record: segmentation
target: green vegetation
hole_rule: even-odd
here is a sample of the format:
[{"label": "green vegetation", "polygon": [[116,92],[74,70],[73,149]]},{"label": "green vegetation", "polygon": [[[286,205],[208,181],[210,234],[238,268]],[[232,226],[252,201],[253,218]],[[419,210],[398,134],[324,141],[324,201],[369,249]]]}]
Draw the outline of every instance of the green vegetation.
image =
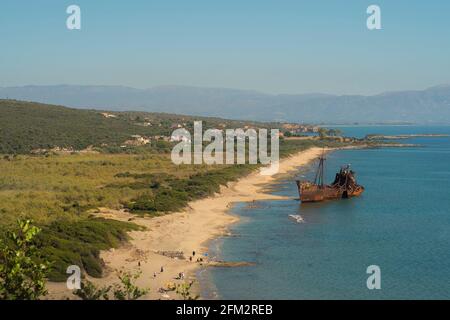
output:
[{"label": "green vegetation", "polygon": [[43,148],[50,149],[57,146],[62,147],[72,147],[78,151],[91,145],[99,146],[103,143],[112,144],[120,144],[134,134],[143,134],[149,131],[144,127],[134,126],[128,121],[112,118],[105,118],[97,111],[72,109],[56,106],[8,100],[0,100],[0,153],[13,154],[21,154],[28,153],[34,149]]},{"label": "green vegetation", "polygon": [[111,286],[103,287],[99,288],[97,287],[91,282],[87,280],[83,280],[85,281],[82,281],[80,286],[81,288],[77,290],[74,290],[73,294],[77,296],[82,300],[109,300],[109,293],[111,289]]},{"label": "green vegetation", "polygon": [[100,250],[118,247],[123,241],[128,240],[127,231],[133,230],[137,230],[138,226],[134,224],[105,219],[95,218],[85,218],[75,222],[61,221],[55,221],[47,225],[42,227],[42,232],[38,237],[36,245],[41,249],[41,254],[53,263],[49,276],[52,280],[59,281],[65,281],[67,278],[66,270],[69,265],[78,265],[88,274],[93,277],[101,277],[103,265],[100,256]]},{"label": "green vegetation", "polygon": [[[279,124],[262,123],[227,120],[215,118],[186,116],[160,113],[130,112],[104,112],[96,110],[81,110],[52,105],[12,100],[0,100],[0,154],[27,154],[36,149],[69,148],[76,150],[82,150],[90,146],[96,147],[98,150],[116,153],[123,151],[120,147],[132,135],[155,136],[163,135],[170,136],[175,126],[180,125],[189,130],[193,128],[193,120],[203,121],[204,128],[234,128],[252,125],[264,128],[276,128]],[[164,141],[155,141],[145,148],[155,152],[165,149],[171,145]],[[105,113],[113,117],[106,117],[101,113]]]},{"label": "green vegetation", "polygon": [[119,271],[117,276],[120,282],[106,287],[98,288],[91,282],[87,280],[82,281],[80,289],[73,291],[74,294],[83,300],[110,300],[110,293],[112,289],[112,297],[116,300],[137,300],[148,293],[150,289],[144,288],[139,288],[135,283],[137,279],[141,276],[142,272],[140,271],[134,274],[127,272]]},{"label": "green vegetation", "polygon": [[183,282],[185,283],[177,284],[176,289],[176,293],[180,295],[183,299],[184,300],[196,300],[200,297],[197,295],[193,296],[191,293],[191,288],[193,284],[192,282]]},{"label": "green vegetation", "polygon": [[331,128],[331,129],[324,128],[320,128],[319,130],[319,134],[320,138],[331,137],[335,137],[342,136],[343,132],[339,129],[335,129]]},{"label": "green vegetation", "polygon": [[142,188],[147,190],[126,205],[132,212],[143,212],[152,213],[178,211],[185,207],[189,201],[204,198],[220,191],[220,186],[235,180],[244,174],[248,173],[252,170],[252,166],[241,165],[236,166],[228,166],[223,169],[197,173],[185,178],[176,178],[175,176],[167,174],[159,175],[135,175],[134,177],[139,182],[135,182],[129,187]]},{"label": "green vegetation", "polygon": [[148,293],[150,289],[142,289],[138,287],[134,282],[141,276],[142,272],[140,271],[134,274],[127,272],[120,271],[118,275],[120,282],[119,284],[114,285],[113,295],[116,300],[136,300]]},{"label": "green vegetation", "polygon": [[6,239],[1,239],[0,246],[0,300],[35,300],[46,294],[45,283],[47,274],[49,270],[49,262],[43,259],[34,243],[35,237],[40,233],[40,229],[32,225],[30,220],[24,221],[19,220],[17,230],[6,232]]}]

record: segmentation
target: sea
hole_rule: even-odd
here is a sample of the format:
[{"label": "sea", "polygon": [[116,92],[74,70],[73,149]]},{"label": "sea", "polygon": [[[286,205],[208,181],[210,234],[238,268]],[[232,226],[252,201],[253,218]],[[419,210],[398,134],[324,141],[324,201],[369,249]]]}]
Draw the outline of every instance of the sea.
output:
[{"label": "sea", "polygon": [[[240,217],[240,221],[230,227],[231,235],[210,242],[208,255],[214,259],[229,261],[250,262],[250,266],[227,268],[209,268],[199,271],[202,294],[205,298],[216,299],[450,299],[450,137],[418,137],[399,141],[419,145],[414,147],[349,150],[334,151],[326,156],[326,181],[331,182],[341,166],[349,164],[356,173],[358,182],[365,186],[365,193],[359,198],[319,203],[300,203],[294,178],[312,178],[317,163],[312,163],[309,167],[300,169],[271,186],[271,193],[288,196],[290,200],[272,201],[260,201],[254,204],[236,203],[230,213]],[[406,126],[339,126],[346,136],[362,137],[368,134],[398,135],[403,134],[450,134],[450,126]],[[292,214],[301,215],[304,221],[300,224],[289,218]],[[373,273],[371,266],[375,266],[377,273]],[[378,282],[374,289],[374,275]]]}]

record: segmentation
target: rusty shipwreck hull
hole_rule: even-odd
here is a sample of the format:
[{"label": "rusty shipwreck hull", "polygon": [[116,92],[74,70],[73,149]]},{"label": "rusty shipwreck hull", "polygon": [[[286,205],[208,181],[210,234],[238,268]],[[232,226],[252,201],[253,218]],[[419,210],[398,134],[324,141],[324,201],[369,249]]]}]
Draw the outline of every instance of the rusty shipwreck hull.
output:
[{"label": "rusty shipwreck hull", "polygon": [[355,190],[350,190],[345,188],[327,185],[321,186],[317,185],[313,185],[309,182],[305,182],[297,181],[297,184],[299,191],[300,200],[303,202],[317,202],[329,200],[335,200],[348,198],[355,197],[361,195],[364,191],[364,187],[360,186],[356,186]]},{"label": "rusty shipwreck hull", "polygon": [[350,169],[350,165],[343,166],[336,174],[334,181],[330,184],[324,184],[324,167],[325,157],[322,155],[319,159],[319,164],[316,172],[314,182],[306,181],[296,181],[301,202],[316,202],[328,200],[332,200],[349,198],[361,195],[364,191],[364,187],[360,185],[356,182],[356,173]]}]

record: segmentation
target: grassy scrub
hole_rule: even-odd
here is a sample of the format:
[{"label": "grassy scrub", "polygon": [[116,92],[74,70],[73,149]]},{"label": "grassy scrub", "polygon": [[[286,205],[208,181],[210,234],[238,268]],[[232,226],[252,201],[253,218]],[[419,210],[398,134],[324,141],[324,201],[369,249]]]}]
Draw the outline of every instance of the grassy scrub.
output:
[{"label": "grassy scrub", "polygon": [[[12,228],[17,218],[31,218],[43,230],[37,237],[37,244],[44,256],[54,262],[49,275],[51,280],[62,281],[66,279],[66,267],[73,264],[79,265],[91,276],[98,277],[102,276],[102,264],[99,254],[100,250],[116,247],[127,238],[127,231],[138,228],[134,224],[90,217],[89,211],[101,207],[108,207],[118,209],[131,203],[133,199],[143,199],[149,188],[145,187],[136,188],[135,184],[140,181],[139,177],[123,176],[126,170],[146,175],[160,175],[172,171],[172,176],[181,179],[188,178],[190,174],[205,172],[209,169],[205,166],[178,168],[171,163],[169,155],[84,154],[80,155],[19,156],[12,159],[0,159],[0,216],[0,229],[4,231]],[[164,212],[165,201],[161,196],[158,209]]]},{"label": "grassy scrub", "polygon": [[37,238],[36,245],[40,248],[42,255],[52,262],[52,267],[49,273],[49,278],[55,281],[64,281],[67,279],[66,268],[71,265],[76,265],[80,267],[88,274],[93,277],[101,277],[103,265],[100,256],[100,250],[105,250],[111,248],[116,248],[122,243],[128,239],[127,232],[128,231],[141,229],[136,224],[120,222],[113,220],[97,218],[91,219],[87,218],[74,222],[70,222],[62,220],[55,221],[42,227],[42,231]]},{"label": "grassy scrub", "polygon": [[184,208],[189,201],[204,198],[220,191],[220,186],[235,180],[248,173],[252,170],[252,166],[246,165],[239,165],[235,166],[229,166],[219,170],[214,170],[192,174],[191,176],[184,178],[178,178],[170,174],[156,175],[139,175],[135,176],[136,182],[132,186],[146,191],[125,205],[131,212],[138,213],[158,214],[160,212],[171,212],[178,211]]}]

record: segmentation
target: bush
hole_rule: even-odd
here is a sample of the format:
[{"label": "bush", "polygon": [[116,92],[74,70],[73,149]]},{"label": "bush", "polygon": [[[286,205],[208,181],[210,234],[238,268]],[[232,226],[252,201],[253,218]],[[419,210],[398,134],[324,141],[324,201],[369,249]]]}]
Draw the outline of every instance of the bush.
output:
[{"label": "bush", "polygon": [[103,263],[100,257],[100,250],[118,247],[122,242],[128,239],[127,231],[140,229],[137,225],[113,220],[97,218],[85,219],[75,221],[59,220],[42,227],[42,232],[38,237],[37,242],[44,256],[53,261],[53,265],[48,277],[54,281],[65,281],[67,277],[66,272],[66,268],[70,265],[76,265],[85,270],[87,274],[93,277],[102,277],[102,271]]},{"label": "bush", "polygon": [[31,220],[22,221],[18,220],[18,230],[11,232],[7,232],[7,238],[1,241],[0,248],[0,299],[5,300],[35,300],[46,294],[45,283],[50,264],[40,256],[34,242],[36,235],[40,234],[40,229],[32,225]]},{"label": "bush", "polygon": [[81,283],[81,288],[72,292],[83,300],[110,300],[110,292],[112,289],[112,297],[117,300],[136,300],[140,298],[149,292],[149,289],[145,288],[143,289],[138,287],[134,282],[141,276],[142,272],[140,271],[134,274],[127,272],[119,271],[117,275],[119,282],[111,286],[104,287],[98,288],[91,282],[86,280]]},{"label": "bush", "polygon": [[143,212],[151,213],[162,212],[173,212],[181,210],[187,205],[189,201],[204,198],[220,191],[220,186],[238,178],[243,174],[249,173],[255,166],[244,165],[240,166],[232,166],[206,172],[197,173],[183,179],[177,178],[174,176],[166,174],[162,175],[131,175],[127,173],[116,175],[119,177],[133,177],[138,180],[131,183],[129,187],[134,187],[138,185],[148,188],[151,186],[151,192],[145,192],[127,204],[127,208],[136,213]]}]

